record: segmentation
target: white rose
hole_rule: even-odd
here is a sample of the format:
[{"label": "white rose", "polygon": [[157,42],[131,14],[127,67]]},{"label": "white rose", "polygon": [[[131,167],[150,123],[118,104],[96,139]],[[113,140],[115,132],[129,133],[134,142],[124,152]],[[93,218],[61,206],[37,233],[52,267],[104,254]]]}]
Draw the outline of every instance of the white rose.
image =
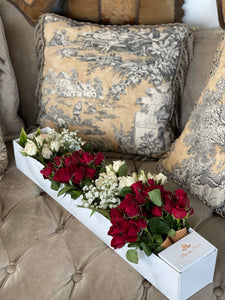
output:
[{"label": "white rose", "polygon": [[132,176],[134,180],[134,182],[137,182],[138,181],[138,177],[136,172],[135,172],[131,174],[133,175]]},{"label": "white rose", "polygon": [[113,168],[111,164],[110,165],[106,165],[105,169],[106,167],[106,172],[107,174],[112,171],[113,171]]},{"label": "white rose", "polygon": [[155,176],[155,180],[156,182],[161,184],[162,186],[167,180],[167,178],[164,174],[160,173],[156,175]]},{"label": "white rose", "polygon": [[113,170],[117,173],[118,172],[120,167],[125,164],[125,161],[117,160],[119,161],[113,161]]},{"label": "white rose", "polygon": [[149,172],[148,171],[147,178],[150,179],[155,179],[155,176]]},{"label": "white rose", "polygon": [[58,152],[60,147],[60,142],[58,141],[51,141],[50,145],[50,149],[53,151],[54,151]]},{"label": "white rose", "polygon": [[48,135],[46,134],[41,134],[36,137],[35,138],[38,144],[41,146],[43,145],[44,140],[48,141]]},{"label": "white rose", "polygon": [[138,180],[144,182],[142,183],[146,183],[147,182],[147,178],[145,173],[144,170],[140,170],[138,174]]},{"label": "white rose", "polygon": [[36,155],[38,151],[36,144],[34,142],[30,140],[28,140],[25,146],[24,151],[27,155],[32,156]]},{"label": "white rose", "polygon": [[50,159],[51,155],[53,154],[51,150],[47,147],[43,147],[42,152],[43,157],[46,159]]},{"label": "white rose", "polygon": [[122,176],[119,180],[119,189],[121,189],[125,187],[129,187],[134,183],[136,182],[132,176]]}]

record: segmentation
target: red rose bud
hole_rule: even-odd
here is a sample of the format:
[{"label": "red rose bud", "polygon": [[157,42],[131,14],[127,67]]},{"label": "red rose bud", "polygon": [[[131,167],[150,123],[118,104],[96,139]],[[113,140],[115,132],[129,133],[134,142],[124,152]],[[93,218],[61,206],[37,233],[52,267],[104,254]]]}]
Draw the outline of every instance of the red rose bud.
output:
[{"label": "red rose bud", "polygon": [[96,173],[96,169],[88,168],[87,168],[85,172],[85,180],[86,178],[90,178],[93,179],[95,177]]},{"label": "red rose bud", "polygon": [[116,235],[111,241],[111,246],[115,249],[123,247],[125,244],[126,243],[125,236],[121,235]]},{"label": "red rose bud", "polygon": [[162,209],[160,207],[156,206],[155,206],[151,209],[151,213],[153,216],[160,217],[162,216]]},{"label": "red rose bud", "polygon": [[94,160],[95,165],[99,165],[104,159],[104,157],[102,153],[100,152],[98,152]]},{"label": "red rose bud", "polygon": [[53,182],[54,181],[61,183],[69,183],[69,181],[71,178],[72,174],[67,171],[69,170],[65,167],[61,167],[63,168],[58,169],[55,174],[53,178]]},{"label": "red rose bud", "polygon": [[118,208],[114,208],[110,210],[111,223],[114,225],[117,225],[122,223],[123,221],[124,223],[124,218],[121,212]]},{"label": "red rose bud", "polygon": [[53,171],[52,168],[51,168],[48,166],[46,167],[42,170],[40,171],[42,175],[43,175],[45,179],[49,179]]},{"label": "red rose bud", "polygon": [[131,217],[135,216],[139,214],[139,208],[135,199],[134,199],[132,194],[127,194],[122,202],[120,203],[119,208],[122,211],[127,215],[125,216]]},{"label": "red rose bud", "polygon": [[76,184],[80,184],[81,180],[85,179],[84,178],[84,176],[85,168],[83,167],[78,167],[73,174],[72,181]]}]

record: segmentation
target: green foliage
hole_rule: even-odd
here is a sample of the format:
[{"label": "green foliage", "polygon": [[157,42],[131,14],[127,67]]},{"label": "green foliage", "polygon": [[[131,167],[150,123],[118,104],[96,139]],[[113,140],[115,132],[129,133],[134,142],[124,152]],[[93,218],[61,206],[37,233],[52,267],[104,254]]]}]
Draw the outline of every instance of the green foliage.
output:
[{"label": "green foliage", "polygon": [[138,264],[138,254],[136,249],[129,249],[128,251],[127,249],[126,256],[127,260],[131,261],[130,262]]},{"label": "green foliage", "polygon": [[121,165],[118,171],[118,175],[119,177],[126,176],[127,176],[128,172],[128,168],[126,164],[122,164],[124,165]]},{"label": "green foliage", "polygon": [[21,131],[19,139],[19,145],[24,148],[27,141],[27,135],[23,127],[21,130]]},{"label": "green foliage", "polygon": [[60,183],[55,181],[51,181],[51,189],[56,190],[54,191],[58,191],[60,187]]},{"label": "green foliage", "polygon": [[149,196],[151,200],[155,205],[159,206],[163,205],[162,204],[161,192],[160,189],[155,189],[149,192],[148,193]]},{"label": "green foliage", "polygon": [[120,194],[121,197],[124,197],[128,194],[132,192],[130,191],[132,191],[130,187],[125,187],[121,189]]}]

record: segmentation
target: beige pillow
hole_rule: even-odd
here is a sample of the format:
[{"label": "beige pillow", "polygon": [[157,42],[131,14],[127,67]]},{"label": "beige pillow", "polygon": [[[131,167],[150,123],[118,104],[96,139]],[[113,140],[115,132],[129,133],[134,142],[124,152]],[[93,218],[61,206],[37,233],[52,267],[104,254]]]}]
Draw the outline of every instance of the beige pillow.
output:
[{"label": "beige pillow", "polygon": [[1,127],[0,130],[0,180],[3,177],[5,169],[6,169],[8,165],[8,161],[6,147],[2,138],[1,131]]},{"label": "beige pillow", "polygon": [[224,37],[216,52],[216,56],[214,59],[214,65],[210,73],[209,79],[197,103],[184,130],[171,149],[167,157],[162,162],[162,166],[167,173],[174,179],[180,182],[183,186],[187,188],[217,212],[225,217],[225,44]]},{"label": "beige pillow", "polygon": [[31,25],[34,25],[37,21],[40,15],[47,12],[51,11],[52,7],[53,7],[57,0],[7,0],[20,10],[22,13],[24,15]]},{"label": "beige pillow", "polygon": [[2,135],[4,140],[8,141],[18,137],[20,131],[23,124],[17,113],[19,105],[19,97],[16,80],[8,52],[8,49],[5,37],[3,25],[1,18],[0,19],[0,126],[2,129]]},{"label": "beige pillow", "polygon": [[41,104],[40,122],[41,126],[58,126],[78,130],[81,136],[99,150],[129,153],[153,157],[158,156],[168,150],[173,141],[177,126],[176,106],[183,88],[184,81],[191,55],[192,41],[192,35],[186,25],[176,24],[153,26],[137,26],[123,25],[119,26],[111,25],[106,26],[87,23],[79,23],[75,21],[51,14],[46,14],[41,18],[36,30],[38,61],[40,62],[39,97]]},{"label": "beige pillow", "polygon": [[73,18],[77,20],[99,22],[106,24],[161,24],[177,22],[181,22],[183,14],[182,6],[185,1],[179,0],[131,0],[68,0],[64,0],[63,6],[64,8],[64,15]]}]

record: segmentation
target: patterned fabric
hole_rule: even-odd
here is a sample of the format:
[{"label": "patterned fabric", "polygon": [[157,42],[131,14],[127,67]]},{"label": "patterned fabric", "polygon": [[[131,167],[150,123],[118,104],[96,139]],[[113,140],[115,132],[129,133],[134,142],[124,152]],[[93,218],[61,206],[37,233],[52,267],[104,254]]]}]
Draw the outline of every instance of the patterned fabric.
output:
[{"label": "patterned fabric", "polygon": [[3,25],[1,18],[0,19],[0,126],[2,129],[2,134],[4,141],[9,141],[18,137],[20,131],[23,124],[19,117],[17,113],[19,105],[19,97],[16,79],[14,73],[10,59],[6,40]]},{"label": "patterned fabric", "polygon": [[3,141],[1,133],[1,128],[0,130],[0,180],[3,177],[4,173],[5,170],[8,165],[8,161],[6,149],[5,145]]},{"label": "patterned fabric", "polygon": [[51,10],[51,9],[57,1],[58,0],[6,0],[11,3],[20,10],[32,26],[33,25],[37,22],[37,21],[40,15]]},{"label": "patterned fabric", "polygon": [[40,123],[42,127],[47,126],[59,126],[79,130],[80,135],[97,149],[136,154],[152,157],[157,156],[166,151],[174,140],[175,123],[174,104],[182,89],[184,78],[191,56],[188,51],[191,47],[192,36],[188,28],[184,25],[143,26],[139,27],[127,26],[109,26],[81,23],[51,14],[46,14],[41,19],[36,29],[37,41],[37,51],[40,63],[39,96],[41,103]]},{"label": "patterned fabric", "polygon": [[209,80],[199,99],[196,107],[192,113],[188,122],[181,136],[177,140],[169,153],[167,158],[162,161],[162,166],[170,175],[211,207],[215,209],[220,214],[225,217],[225,67],[225,41],[223,40],[217,50],[216,56],[214,60],[215,64],[211,71]]},{"label": "patterned fabric", "polygon": [[85,21],[100,22],[106,24],[154,24],[161,24],[177,22],[181,22],[184,12],[183,14],[182,6],[184,2],[183,0],[171,0],[167,1],[163,0],[92,0],[64,0],[63,9],[64,15],[75,19]]}]

